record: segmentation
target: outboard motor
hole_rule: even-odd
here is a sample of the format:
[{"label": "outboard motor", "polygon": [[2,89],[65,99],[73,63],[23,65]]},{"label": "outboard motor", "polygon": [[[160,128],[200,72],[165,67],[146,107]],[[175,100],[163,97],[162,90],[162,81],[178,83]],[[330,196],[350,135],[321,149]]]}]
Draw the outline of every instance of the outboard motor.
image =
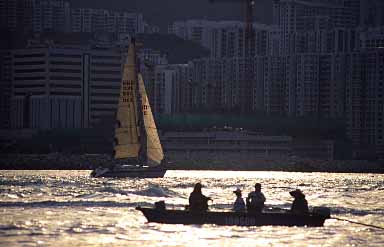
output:
[{"label": "outboard motor", "polygon": [[163,201],[157,201],[159,202],[155,202],[155,207],[153,207],[157,210],[161,211],[165,211],[166,209],[165,202]]},{"label": "outboard motor", "polygon": [[316,215],[321,216],[328,219],[329,218],[330,218],[331,211],[330,208],[326,207],[313,207],[312,212],[313,215]]}]

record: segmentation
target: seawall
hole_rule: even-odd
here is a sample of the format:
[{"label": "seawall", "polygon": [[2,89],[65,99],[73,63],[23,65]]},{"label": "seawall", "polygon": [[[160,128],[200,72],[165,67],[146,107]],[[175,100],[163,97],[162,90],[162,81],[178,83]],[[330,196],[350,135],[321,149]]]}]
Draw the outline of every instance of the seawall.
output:
[{"label": "seawall", "polygon": [[[208,158],[209,156],[194,157],[194,158],[179,155],[166,161],[166,165],[168,169],[175,170],[239,170],[262,171],[281,171],[304,172],[335,172],[358,173],[384,173],[384,161],[343,160],[334,160],[330,161],[324,160],[302,159],[297,158],[293,159],[281,159],[277,158],[271,159],[262,158],[258,159],[249,159],[246,156],[240,159],[232,159],[224,156]],[[78,170],[86,170],[93,169],[100,166],[109,166],[116,163],[109,155],[103,154],[74,154],[53,153],[49,154],[0,154],[0,169],[7,170],[29,169],[36,170],[40,169],[65,170],[69,169]]]}]

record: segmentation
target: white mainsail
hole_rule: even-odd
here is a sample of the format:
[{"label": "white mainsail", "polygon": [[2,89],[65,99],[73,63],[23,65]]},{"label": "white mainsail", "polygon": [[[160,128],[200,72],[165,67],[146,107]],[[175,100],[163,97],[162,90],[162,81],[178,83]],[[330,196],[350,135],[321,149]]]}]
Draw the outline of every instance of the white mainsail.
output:
[{"label": "white mainsail", "polygon": [[158,134],[156,126],[151,109],[146,91],[144,82],[141,74],[138,74],[139,93],[141,97],[142,109],[143,119],[146,135],[146,145],[147,165],[159,165],[163,159],[164,155],[163,151]]},{"label": "white mainsail", "polygon": [[131,158],[137,158],[140,148],[140,133],[138,125],[138,115],[137,108],[138,110],[137,93],[138,90],[137,85],[136,60],[134,42],[129,46],[127,60],[124,66],[123,73],[123,78],[121,84],[120,94],[117,112],[117,118],[115,130],[115,144],[114,149],[115,153],[114,156],[116,159]]}]

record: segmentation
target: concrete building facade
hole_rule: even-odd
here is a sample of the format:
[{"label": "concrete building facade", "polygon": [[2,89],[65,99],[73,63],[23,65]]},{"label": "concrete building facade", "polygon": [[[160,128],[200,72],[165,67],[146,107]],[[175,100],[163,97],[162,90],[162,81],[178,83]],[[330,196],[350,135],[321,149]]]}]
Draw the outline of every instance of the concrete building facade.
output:
[{"label": "concrete building facade", "polygon": [[108,118],[113,118],[117,105],[121,80],[123,55],[121,50],[117,48],[101,48],[89,47],[67,48],[49,47],[18,49],[12,51],[12,83],[11,128],[33,128],[40,129],[63,128],[84,128],[92,126]]}]

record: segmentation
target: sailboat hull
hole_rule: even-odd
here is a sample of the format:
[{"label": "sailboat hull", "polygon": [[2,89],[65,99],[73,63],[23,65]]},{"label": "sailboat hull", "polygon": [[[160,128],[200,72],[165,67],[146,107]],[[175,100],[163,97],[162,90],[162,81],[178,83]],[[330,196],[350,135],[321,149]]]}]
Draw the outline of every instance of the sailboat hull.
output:
[{"label": "sailboat hull", "polygon": [[153,167],[131,166],[122,166],[120,167],[115,167],[114,169],[104,168],[98,168],[93,171],[92,170],[91,176],[96,177],[101,177],[122,178],[163,178],[166,172],[166,169],[162,167]]}]

